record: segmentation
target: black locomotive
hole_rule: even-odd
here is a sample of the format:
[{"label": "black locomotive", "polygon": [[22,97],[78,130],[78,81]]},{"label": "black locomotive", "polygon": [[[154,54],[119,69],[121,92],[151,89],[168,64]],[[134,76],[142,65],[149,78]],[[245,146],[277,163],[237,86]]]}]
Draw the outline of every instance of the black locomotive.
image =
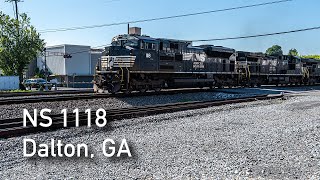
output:
[{"label": "black locomotive", "polygon": [[302,59],[298,57],[290,56],[280,56],[278,57],[268,56],[262,53],[257,53],[237,51],[233,49],[219,46],[208,45],[192,46],[192,42],[188,41],[170,39],[152,38],[148,36],[141,35],[141,28],[131,28],[130,33],[117,36],[112,39],[112,46],[106,47],[101,59],[97,65],[94,80],[94,91],[101,92],[107,91],[111,93],[115,93],[121,91],[128,93],[132,91],[137,91],[144,92],[148,90],[152,90],[159,91],[163,88],[202,87],[208,87],[212,88],[217,87],[249,86],[253,87],[267,84],[280,85],[314,84],[320,81],[320,62],[310,59]]}]

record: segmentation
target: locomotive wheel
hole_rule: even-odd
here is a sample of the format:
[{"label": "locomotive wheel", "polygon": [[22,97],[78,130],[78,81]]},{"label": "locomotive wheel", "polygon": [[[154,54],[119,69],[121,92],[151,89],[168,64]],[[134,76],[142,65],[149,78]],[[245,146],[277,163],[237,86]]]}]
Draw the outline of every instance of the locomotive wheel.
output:
[{"label": "locomotive wheel", "polygon": [[132,89],[131,85],[128,89],[124,90],[124,93],[127,94],[131,94],[132,93]]},{"label": "locomotive wheel", "polygon": [[116,92],[111,89],[109,89],[108,92],[112,94],[116,94],[114,93]]},{"label": "locomotive wheel", "polygon": [[146,88],[142,88],[138,90],[140,91],[138,92],[145,93],[147,89]]},{"label": "locomotive wheel", "polygon": [[160,92],[161,91],[161,87],[153,89],[156,91],[154,92]]},{"label": "locomotive wheel", "polygon": [[133,92],[129,89],[127,90],[125,90],[124,93],[127,94],[131,94]]},{"label": "locomotive wheel", "polygon": [[145,93],[147,90],[148,89],[146,85],[142,86],[140,86],[138,90],[139,90],[140,93]]},{"label": "locomotive wheel", "polygon": [[210,83],[209,82],[208,87],[211,89],[215,89],[216,82],[215,81]]},{"label": "locomotive wheel", "polygon": [[108,92],[112,94],[114,94],[119,91],[121,87],[120,84],[112,84],[110,88],[109,86]]}]

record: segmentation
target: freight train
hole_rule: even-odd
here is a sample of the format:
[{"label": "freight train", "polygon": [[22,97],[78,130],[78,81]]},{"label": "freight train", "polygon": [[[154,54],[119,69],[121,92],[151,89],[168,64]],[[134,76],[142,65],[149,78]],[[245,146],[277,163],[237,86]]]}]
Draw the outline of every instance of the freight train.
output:
[{"label": "freight train", "polygon": [[284,55],[282,56],[268,56],[262,53],[245,52],[220,46],[207,45],[193,46],[191,41],[159,38],[154,38],[147,36],[141,34],[141,28],[130,28],[130,33],[116,36],[112,40],[111,46],[106,47],[101,58],[96,67],[96,72],[94,78],[94,88],[95,92],[106,92],[113,93],[122,92],[129,93],[133,91],[137,91],[144,92],[150,90],[159,91],[164,88],[208,87],[213,88],[232,87],[237,86],[248,87],[252,87],[264,85],[303,85],[314,84],[320,82],[320,62],[312,59],[304,59],[297,57]]}]

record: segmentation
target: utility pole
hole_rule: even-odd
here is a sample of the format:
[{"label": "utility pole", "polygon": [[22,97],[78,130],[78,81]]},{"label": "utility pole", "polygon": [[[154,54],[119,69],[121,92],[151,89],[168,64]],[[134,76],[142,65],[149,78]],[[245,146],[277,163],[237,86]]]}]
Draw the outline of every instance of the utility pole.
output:
[{"label": "utility pole", "polygon": [[127,33],[130,34],[129,32],[130,28],[130,24],[128,22],[127,29]]},{"label": "utility pole", "polygon": [[48,89],[47,83],[48,79],[48,75],[47,62],[47,50],[48,49],[44,48],[44,53],[45,67],[45,82],[46,80],[45,85],[45,91],[49,90]]},{"label": "utility pole", "polygon": [[44,61],[45,69],[45,79],[47,82],[47,61],[46,56],[47,58],[46,48],[44,48],[44,59],[45,63]]},{"label": "utility pole", "polygon": [[17,22],[18,20],[18,16],[19,18],[18,13],[18,1],[20,0],[12,0],[16,3],[15,4],[16,18]]},{"label": "utility pole", "polygon": [[7,0],[4,2],[14,2],[15,4],[15,13],[16,19],[17,21],[19,16],[18,9],[18,2],[22,1],[20,0]]}]

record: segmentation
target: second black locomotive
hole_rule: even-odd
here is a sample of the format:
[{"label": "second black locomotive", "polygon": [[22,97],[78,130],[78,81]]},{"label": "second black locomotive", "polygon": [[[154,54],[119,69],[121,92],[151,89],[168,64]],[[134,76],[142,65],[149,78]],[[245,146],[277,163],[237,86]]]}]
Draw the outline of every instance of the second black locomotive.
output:
[{"label": "second black locomotive", "polygon": [[262,53],[257,53],[237,51],[233,49],[219,46],[207,45],[193,46],[191,41],[157,38],[141,35],[141,28],[131,28],[130,33],[116,36],[112,40],[112,45],[106,48],[96,68],[96,73],[94,79],[94,88],[96,92],[105,92],[116,93],[122,91],[126,93],[133,91],[137,91],[144,92],[148,90],[152,90],[159,91],[163,88],[198,87],[213,87],[236,86],[259,86],[265,84],[281,85],[313,84],[320,81],[320,64],[318,61],[291,56],[268,56]]}]

